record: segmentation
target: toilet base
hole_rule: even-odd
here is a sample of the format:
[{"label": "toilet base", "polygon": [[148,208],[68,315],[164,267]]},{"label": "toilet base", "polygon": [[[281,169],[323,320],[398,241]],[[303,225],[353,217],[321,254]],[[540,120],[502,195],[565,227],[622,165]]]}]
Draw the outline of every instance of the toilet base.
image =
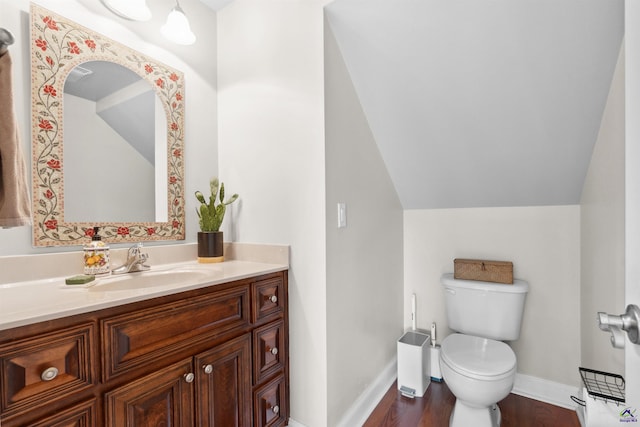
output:
[{"label": "toilet base", "polygon": [[450,418],[449,427],[466,427],[470,426],[479,427],[500,427],[501,423],[501,413],[497,404],[495,404],[490,407],[482,408],[472,407],[467,405],[459,399],[457,399]]}]

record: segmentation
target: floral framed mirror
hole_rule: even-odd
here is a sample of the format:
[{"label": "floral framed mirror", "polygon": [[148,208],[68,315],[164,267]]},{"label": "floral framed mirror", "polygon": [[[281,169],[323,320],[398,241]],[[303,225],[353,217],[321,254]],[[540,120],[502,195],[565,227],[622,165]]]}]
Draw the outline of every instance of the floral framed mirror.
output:
[{"label": "floral framed mirror", "polygon": [[31,4],[31,53],[33,236],[35,246],[82,245],[92,238],[94,227],[98,227],[103,241],[114,243],[185,239],[184,184],[184,77],[183,73],[39,6]]}]

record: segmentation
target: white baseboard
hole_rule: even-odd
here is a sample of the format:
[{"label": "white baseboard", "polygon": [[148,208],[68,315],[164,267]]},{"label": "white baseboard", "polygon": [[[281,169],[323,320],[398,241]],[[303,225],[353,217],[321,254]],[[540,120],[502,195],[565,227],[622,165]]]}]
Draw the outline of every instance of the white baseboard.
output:
[{"label": "white baseboard", "polygon": [[306,427],[306,426],[290,418],[288,424],[289,427]]},{"label": "white baseboard", "polygon": [[[395,358],[387,365],[370,386],[366,388],[360,396],[356,400],[338,423],[336,427],[345,427],[362,426],[378,404],[382,399],[397,377],[397,359]],[[291,418],[289,420],[289,427],[307,427]]]},{"label": "white baseboard", "polygon": [[568,409],[575,410],[578,405],[571,400],[571,395],[580,397],[580,391],[578,387],[567,385],[536,377],[517,373],[512,393]]},{"label": "white baseboard", "polygon": [[[351,406],[339,422],[336,427],[350,427],[363,425],[393,383],[397,377],[397,359],[394,358],[385,368],[369,387],[367,387]],[[577,404],[571,400],[571,395],[580,396],[579,388],[528,375],[517,373],[512,393],[529,398],[572,410],[576,410]],[[307,427],[291,418],[289,422],[289,427]]]},{"label": "white baseboard", "polygon": [[345,427],[362,426],[389,389],[397,377],[397,359],[394,357],[378,376],[363,392],[356,400],[338,423],[336,427]]}]

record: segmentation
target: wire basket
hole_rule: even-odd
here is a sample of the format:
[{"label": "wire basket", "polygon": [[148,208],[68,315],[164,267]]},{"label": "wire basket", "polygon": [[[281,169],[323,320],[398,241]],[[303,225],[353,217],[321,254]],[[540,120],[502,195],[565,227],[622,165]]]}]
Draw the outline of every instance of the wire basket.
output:
[{"label": "wire basket", "polygon": [[582,380],[587,391],[590,396],[601,399],[625,403],[625,382],[623,377],[619,375],[580,367],[579,370]]}]

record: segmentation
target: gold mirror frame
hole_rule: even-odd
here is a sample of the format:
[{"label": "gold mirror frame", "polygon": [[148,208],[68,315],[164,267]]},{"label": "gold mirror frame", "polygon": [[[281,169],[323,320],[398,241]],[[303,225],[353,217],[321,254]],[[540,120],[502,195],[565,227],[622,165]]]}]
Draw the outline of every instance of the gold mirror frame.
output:
[{"label": "gold mirror frame", "polygon": [[[185,239],[184,163],[183,159],[184,137],[184,74],[104,36],[32,3],[31,8],[31,58],[32,134],[33,238],[35,246],[81,245],[87,242],[93,234],[93,226],[99,226],[102,240],[113,243],[127,243],[143,241],[180,240]],[[132,70],[151,84],[164,107],[167,115],[167,172],[168,222],[64,222],[63,104],[62,99],[66,77],[76,65],[91,60],[101,60],[114,62]]]}]

